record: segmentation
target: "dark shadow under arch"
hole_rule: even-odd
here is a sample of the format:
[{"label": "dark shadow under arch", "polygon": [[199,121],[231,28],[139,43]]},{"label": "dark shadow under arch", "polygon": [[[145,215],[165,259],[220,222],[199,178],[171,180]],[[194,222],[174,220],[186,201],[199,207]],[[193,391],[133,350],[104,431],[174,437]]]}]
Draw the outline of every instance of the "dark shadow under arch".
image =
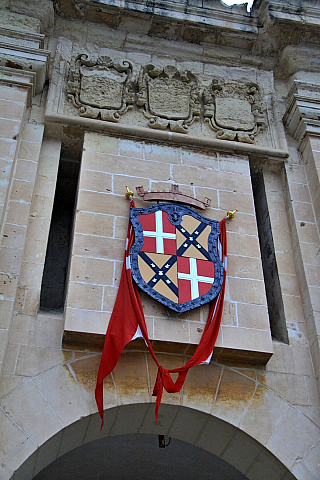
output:
[{"label": "dark shadow under arch", "polygon": [[[165,449],[159,448],[157,435],[136,433],[99,439],[77,448],[60,457],[39,473],[33,480],[67,480],[74,478],[78,480],[95,480],[99,479],[118,480],[126,479],[163,480],[197,480],[202,479],[227,480],[247,480],[247,477],[242,474],[228,463],[215,455],[195,446],[177,439],[172,439],[170,443]],[[167,442],[169,437],[165,437]]]},{"label": "dark shadow under arch", "polygon": [[[103,479],[138,478],[129,474],[137,475],[136,463],[140,457],[139,478],[156,480],[162,478],[188,478],[193,479],[194,470],[198,478],[208,478],[216,480],[263,480],[267,479],[278,480],[296,480],[285,466],[261,444],[238,428],[221,419],[195,409],[177,405],[162,404],[159,413],[159,421],[155,422],[154,403],[137,403],[105,409],[105,425],[100,432],[100,418],[97,413],[80,419],[57,433],[41,446],[21,466],[11,480],[30,479],[43,480],[75,478],[79,480]],[[160,453],[157,443],[158,434],[172,437],[172,444]],[[110,476],[111,472],[122,465],[125,469],[125,476]],[[160,469],[162,456],[167,455],[168,468],[164,471]],[[152,459],[158,476],[149,476]],[[82,462],[82,468],[89,473],[85,476],[81,476],[81,468],[73,466],[78,462]],[[92,466],[99,462],[103,468],[94,471]],[[63,476],[63,462],[68,468],[67,476]],[[188,477],[184,467],[187,460],[189,464]],[[124,457],[130,445],[131,456]],[[73,467],[79,472],[71,475]],[[213,470],[212,474],[208,474],[208,466]],[[105,457],[106,463],[102,464],[101,457]],[[112,449],[112,455],[108,455],[108,449]],[[88,471],[91,463],[93,472]],[[136,449],[132,442],[139,444]],[[135,470],[130,469],[130,465],[134,465]],[[109,476],[103,476],[106,470]],[[171,471],[176,473],[171,477]],[[95,476],[89,475],[95,471]],[[184,451],[183,460],[181,456]]]}]

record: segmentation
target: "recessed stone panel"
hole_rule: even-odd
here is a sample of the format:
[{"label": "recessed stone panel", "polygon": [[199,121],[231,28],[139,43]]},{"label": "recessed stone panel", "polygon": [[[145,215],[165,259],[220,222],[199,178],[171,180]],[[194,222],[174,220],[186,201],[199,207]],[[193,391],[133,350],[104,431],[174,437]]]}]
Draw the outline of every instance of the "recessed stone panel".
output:
[{"label": "recessed stone panel", "polygon": [[[161,190],[171,190],[172,180],[181,184],[180,190],[187,195],[201,194],[210,197],[211,190],[213,199],[223,199],[223,209],[217,209],[218,201],[214,201],[215,208],[207,207],[204,216],[220,221],[229,209],[237,208],[234,190],[239,191],[239,200],[245,204],[246,213],[237,215],[232,221],[226,221],[230,255],[230,272],[227,280],[226,303],[214,354],[220,358],[232,356],[250,361],[266,362],[272,353],[271,339],[266,314],[266,301],[252,196],[250,176],[233,172],[238,161],[247,174],[248,164],[246,157],[224,157],[220,167],[216,154],[179,147],[181,159],[193,158],[192,166],[177,165],[177,150],[162,144],[156,146],[154,159],[150,144],[144,145],[143,141],[119,140],[120,149],[117,154],[110,155],[101,147],[108,144],[108,136],[86,133],[84,143],[85,168],[81,170],[80,177],[66,307],[65,340],[79,341],[81,331],[81,344],[86,334],[89,345],[91,336],[95,345],[99,334],[102,344],[114,302],[124,253],[129,207],[129,203],[125,196],[125,184],[134,191],[143,171],[145,187],[161,185]],[[194,351],[201,337],[209,311],[205,306],[180,315],[168,312],[157,302],[147,295],[142,295],[144,312],[150,329],[149,336],[157,350],[181,353]],[[149,204],[138,199],[135,204],[141,208]],[[104,178],[109,192],[102,194]],[[118,182],[119,172],[124,172],[126,177],[121,176],[122,182]],[[95,153],[95,141],[99,148],[99,153]],[[95,177],[98,188],[94,189]],[[93,169],[97,176],[92,175]],[[116,143],[113,137],[111,143]]]}]

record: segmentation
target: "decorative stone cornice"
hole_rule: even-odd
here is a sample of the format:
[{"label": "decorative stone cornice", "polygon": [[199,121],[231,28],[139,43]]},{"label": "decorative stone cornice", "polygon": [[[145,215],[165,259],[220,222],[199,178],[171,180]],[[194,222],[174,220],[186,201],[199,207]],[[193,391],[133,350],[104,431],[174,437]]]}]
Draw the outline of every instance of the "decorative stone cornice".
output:
[{"label": "decorative stone cornice", "polygon": [[288,106],[283,119],[288,132],[293,138],[299,142],[303,139],[306,134],[319,135],[320,137],[320,83],[317,84],[295,80],[294,81],[288,95]]},{"label": "decorative stone cornice", "polygon": [[252,10],[252,14],[255,15],[257,11],[261,20],[261,7],[266,7],[269,16],[271,20],[286,21],[297,23],[313,25],[319,28],[320,12],[319,4],[318,4],[313,0],[304,0],[303,4],[300,0],[291,0],[284,5],[284,1],[282,0],[260,0],[255,0]]},{"label": "decorative stone cornice", "polygon": [[35,93],[36,72],[32,72],[28,71],[22,69],[20,70],[14,68],[4,67],[0,66],[0,84],[4,84],[6,85],[13,86],[27,90],[27,107],[31,106],[32,102],[32,98]]},{"label": "decorative stone cornice", "polygon": [[[186,0],[159,2],[151,2],[148,0],[133,0],[124,2],[123,0],[76,0],[73,4],[65,0],[54,0],[54,9],[61,15],[85,20],[102,22],[105,21],[108,23],[113,20],[114,24],[120,25],[122,18],[127,16],[131,11],[133,15],[155,17],[155,20],[161,18],[166,18],[170,21],[177,21],[186,24],[190,23],[214,27],[224,28],[240,31],[242,25],[242,33],[246,32],[257,33],[257,23],[251,18],[250,13],[246,9],[246,5],[235,5],[231,7],[218,0],[207,2],[203,7],[199,1],[197,5]],[[112,15],[118,17],[112,19]]]},{"label": "decorative stone cornice", "polygon": [[43,50],[44,35],[35,33],[25,32],[0,27],[0,82],[17,85],[28,89],[29,93],[28,98],[28,103],[30,106],[32,96],[42,92],[48,73],[50,54],[49,50]]},{"label": "decorative stone cornice", "polygon": [[216,42],[222,45],[234,46],[238,49],[240,44],[244,49],[249,50],[258,32],[258,22],[246,10],[246,5],[235,5],[231,7],[218,0],[207,2],[202,7],[202,2],[191,2],[187,0],[159,2],[151,2],[147,0],[133,0],[129,1],[117,0],[77,0],[73,2],[69,0],[54,0],[54,7],[57,15],[80,20],[99,23],[104,23],[109,27],[116,29],[121,28],[129,19],[136,20],[137,16],[144,22],[147,35],[163,38],[167,38],[167,31],[170,30],[170,40],[185,41],[193,43],[205,42],[211,44]]},{"label": "decorative stone cornice", "polygon": [[3,67],[8,67],[37,73],[34,79],[34,94],[38,94],[42,92],[44,84],[46,79],[50,56],[50,52],[45,50],[39,50],[27,47],[2,43],[0,43],[0,65]]},{"label": "decorative stone cornice", "polygon": [[319,72],[320,66],[320,48],[315,48],[315,46],[299,45],[288,45],[283,50],[281,54],[275,70],[275,77],[284,79],[289,77],[299,71],[314,72]]},{"label": "decorative stone cornice", "polygon": [[[216,46],[223,50],[224,61],[228,62],[231,48],[235,48],[241,55],[242,64],[249,60],[250,65],[257,64],[268,70],[275,69],[276,77],[287,78],[300,67],[292,58],[291,48],[302,49],[303,68],[313,72],[319,64],[320,51],[319,47],[320,31],[320,5],[314,0],[304,0],[303,6],[299,0],[285,1],[281,0],[255,0],[252,11],[247,13],[245,4],[228,6],[217,0],[204,1],[170,0],[163,2],[151,2],[147,0],[133,0],[129,1],[115,0],[54,0],[54,7],[59,16],[91,22],[103,23],[112,28],[124,30],[130,18],[134,23],[138,18],[143,21],[143,33],[148,36],[203,45],[207,51]],[[311,46],[306,57],[304,51],[306,43]],[[231,58],[234,65],[237,59]],[[290,64],[289,71],[286,64]]]},{"label": "decorative stone cornice", "polygon": [[45,35],[38,33],[34,33],[15,30],[11,28],[6,28],[0,25],[0,42],[5,43],[12,45],[22,46],[32,48],[39,49],[43,49]]}]

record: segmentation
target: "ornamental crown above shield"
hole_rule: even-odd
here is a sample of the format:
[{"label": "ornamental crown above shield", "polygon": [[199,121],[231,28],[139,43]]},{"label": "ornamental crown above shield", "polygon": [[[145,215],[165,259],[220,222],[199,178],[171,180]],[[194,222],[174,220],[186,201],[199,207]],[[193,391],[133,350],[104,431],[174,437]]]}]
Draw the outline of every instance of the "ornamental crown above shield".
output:
[{"label": "ornamental crown above shield", "polygon": [[130,217],[131,223],[134,229],[135,240],[130,252],[132,274],[135,281],[139,287],[152,297],[171,309],[179,313],[184,312],[204,304],[214,299],[220,292],[223,280],[223,267],[218,254],[219,222],[207,218],[190,208],[179,204],[160,203],[146,208],[131,208]]}]

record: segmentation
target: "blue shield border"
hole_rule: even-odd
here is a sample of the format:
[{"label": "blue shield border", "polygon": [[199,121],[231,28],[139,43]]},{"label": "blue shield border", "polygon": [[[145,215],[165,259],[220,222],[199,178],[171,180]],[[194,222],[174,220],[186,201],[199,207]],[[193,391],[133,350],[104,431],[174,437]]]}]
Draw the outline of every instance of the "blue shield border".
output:
[{"label": "blue shield border", "polygon": [[[214,299],[219,293],[221,289],[223,281],[223,265],[218,257],[216,245],[218,236],[220,232],[219,222],[205,217],[191,208],[179,204],[169,203],[162,203],[143,208],[130,208],[130,220],[134,230],[135,236],[135,240],[130,251],[130,256],[132,275],[135,282],[140,288],[153,298],[163,304],[167,307],[179,313],[185,312],[205,304]],[[143,229],[138,217],[140,215],[153,213],[160,210],[168,213],[171,223],[175,225],[180,225],[183,215],[191,215],[199,221],[211,226],[211,232],[208,238],[208,252],[211,259],[215,266],[215,275],[214,282],[210,290],[205,294],[191,301],[180,304],[175,303],[150,287],[142,278],[138,264],[138,254],[144,243],[143,234]]]}]

